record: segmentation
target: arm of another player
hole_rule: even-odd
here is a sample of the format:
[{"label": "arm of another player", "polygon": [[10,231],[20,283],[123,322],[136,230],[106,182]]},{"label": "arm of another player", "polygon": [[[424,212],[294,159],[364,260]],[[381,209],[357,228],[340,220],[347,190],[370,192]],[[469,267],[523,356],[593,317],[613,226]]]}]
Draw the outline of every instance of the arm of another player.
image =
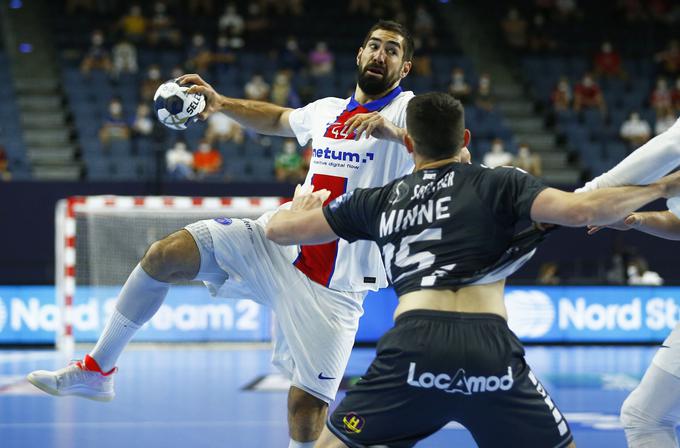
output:
[{"label": "arm of another player", "polygon": [[629,185],[645,184],[656,180],[680,165],[680,118],[671,128],[647,142],[628,156],[612,169],[589,182],[583,187],[575,191],[582,192],[602,188]]},{"label": "arm of another player", "polygon": [[665,177],[647,186],[632,186],[609,188],[605,188],[580,194],[570,193],[552,188],[548,188],[540,192],[533,201],[531,208],[531,220],[542,223],[549,223],[575,227],[590,225],[607,225],[623,219],[642,206],[657,199],[672,197],[680,194],[680,172]]},{"label": "arm of another player", "polygon": [[330,194],[329,190],[319,190],[313,193],[310,186],[301,187],[297,185],[290,210],[281,209],[275,213],[267,224],[265,233],[267,238],[281,245],[304,244],[319,244],[329,242],[338,238],[329,225],[322,211],[323,204]]},{"label": "arm of another player", "polygon": [[[680,219],[670,211],[666,211],[640,212],[633,213],[628,216],[622,221],[605,227],[623,231],[633,229],[664,239],[680,241]],[[603,227],[594,227],[587,232],[592,235]]]},{"label": "arm of another player", "polygon": [[206,107],[199,117],[204,120],[214,112],[221,111],[241,125],[262,134],[289,137],[296,137],[289,122],[289,117],[293,109],[283,107],[270,103],[259,101],[230,98],[224,96],[215,91],[213,87],[196,74],[187,74],[178,78],[179,84],[194,84],[187,92],[205,95]]}]

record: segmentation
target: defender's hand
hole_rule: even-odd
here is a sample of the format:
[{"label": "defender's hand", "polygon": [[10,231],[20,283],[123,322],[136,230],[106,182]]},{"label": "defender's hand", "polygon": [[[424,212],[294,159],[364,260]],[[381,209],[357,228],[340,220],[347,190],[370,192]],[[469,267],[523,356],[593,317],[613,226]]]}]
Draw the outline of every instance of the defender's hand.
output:
[{"label": "defender's hand", "polygon": [[326,200],[330,195],[330,191],[325,189],[313,191],[313,185],[308,185],[302,186],[298,184],[296,187],[290,211],[305,210],[312,210],[321,207]]},{"label": "defender's hand", "polygon": [[180,85],[189,84],[195,84],[187,90],[187,93],[196,94],[201,94],[205,97],[206,105],[202,113],[196,115],[202,120],[206,120],[211,114],[220,110],[219,101],[219,95],[210,84],[205,81],[197,74],[185,74],[176,79]]},{"label": "defender's hand", "polygon": [[371,113],[358,114],[348,119],[345,124],[346,134],[350,136],[352,132],[356,132],[355,140],[361,139],[362,135],[367,138],[371,136],[380,139],[388,140],[404,144],[403,140],[405,131],[395,125],[384,117],[378,112],[369,112]]},{"label": "defender's hand", "polygon": [[643,216],[637,213],[633,213],[627,217],[623,220],[610,224],[606,226],[588,226],[588,235],[591,235],[605,228],[608,228],[621,231],[626,231],[634,228],[642,224]]}]

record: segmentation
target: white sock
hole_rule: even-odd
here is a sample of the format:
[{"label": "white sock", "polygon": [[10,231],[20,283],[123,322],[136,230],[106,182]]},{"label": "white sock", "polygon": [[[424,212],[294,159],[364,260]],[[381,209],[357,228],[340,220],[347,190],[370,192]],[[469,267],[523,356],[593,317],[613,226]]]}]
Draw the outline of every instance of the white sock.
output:
[{"label": "white sock", "polygon": [[632,153],[612,169],[589,182],[583,187],[575,191],[580,192],[589,191],[601,188],[629,185],[647,184],[654,181],[667,174],[680,164],[680,118],[673,126],[663,133],[655,137]]},{"label": "white sock", "polygon": [[97,361],[102,371],[106,372],[113,368],[118,358],[130,340],[139,328],[151,318],[161,306],[171,284],[158,281],[149,276],[138,264],[129,276],[118,297],[114,312],[105,327],[96,345],[89,355]]},{"label": "white sock", "polygon": [[621,410],[621,418],[629,448],[663,448],[678,447],[676,436],[675,427],[680,421],[680,379],[655,365],[651,364],[637,388],[626,399]]},{"label": "white sock", "polygon": [[315,443],[317,443],[315,441],[307,442],[298,442],[292,439],[290,439],[289,447],[287,448],[313,448]]},{"label": "white sock", "polygon": [[140,326],[131,321],[114,309],[114,311],[107,323],[96,345],[90,353],[90,355],[97,363],[103,372],[108,372],[114,367],[118,358],[131,339],[140,327]]}]

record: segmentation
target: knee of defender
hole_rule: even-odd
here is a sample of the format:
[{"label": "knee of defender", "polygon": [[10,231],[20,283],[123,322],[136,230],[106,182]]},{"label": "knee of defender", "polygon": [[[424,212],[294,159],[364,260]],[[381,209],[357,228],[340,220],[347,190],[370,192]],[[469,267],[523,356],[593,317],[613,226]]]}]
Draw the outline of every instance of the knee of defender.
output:
[{"label": "knee of defender", "polygon": [[184,241],[188,238],[193,238],[189,235],[182,235],[174,234],[161,240],[154,242],[149,248],[140,263],[145,272],[158,281],[169,282],[186,281],[194,278],[200,266],[200,254],[193,241]]},{"label": "knee of defender", "polygon": [[625,430],[638,430],[642,429],[646,430],[650,430],[654,428],[659,428],[664,426],[663,421],[655,421],[637,407],[634,405],[633,395],[629,395],[624,402],[621,409],[620,416],[621,422]]}]

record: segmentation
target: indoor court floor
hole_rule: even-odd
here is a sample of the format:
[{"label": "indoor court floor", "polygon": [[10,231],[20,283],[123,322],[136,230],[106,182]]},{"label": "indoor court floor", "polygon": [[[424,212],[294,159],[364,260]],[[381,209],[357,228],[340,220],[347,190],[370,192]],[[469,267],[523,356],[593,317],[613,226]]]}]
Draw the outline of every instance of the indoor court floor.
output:
[{"label": "indoor court floor", "polygon": [[[54,398],[39,391],[25,381],[24,376],[33,369],[52,369],[62,367],[67,360],[58,352],[50,350],[0,350],[0,448],[62,448],[85,447],[110,448],[177,448],[181,447],[250,448],[288,447],[286,420],[286,383],[269,363],[270,352],[267,346],[200,345],[133,345],[122,356],[116,380],[116,399],[108,404],[76,398]],[[623,400],[640,379],[654,354],[655,347],[553,347],[533,346],[526,349],[528,362],[569,421],[579,448],[625,447],[624,435],[618,420],[618,411]],[[420,443],[418,447],[476,447],[466,429],[450,423],[446,428]],[[374,348],[360,348],[353,352],[346,374],[349,378],[361,375],[374,355]]]}]

